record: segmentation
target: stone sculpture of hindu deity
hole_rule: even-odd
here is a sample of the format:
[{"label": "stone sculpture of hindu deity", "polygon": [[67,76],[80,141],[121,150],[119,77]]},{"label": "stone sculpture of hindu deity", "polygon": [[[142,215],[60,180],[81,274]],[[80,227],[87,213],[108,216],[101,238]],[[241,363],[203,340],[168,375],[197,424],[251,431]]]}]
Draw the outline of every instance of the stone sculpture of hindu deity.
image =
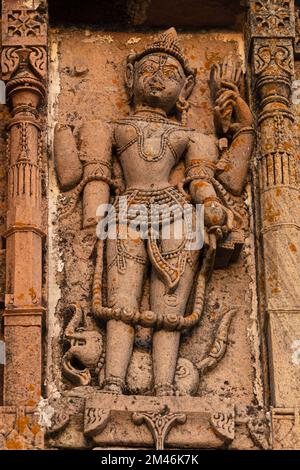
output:
[{"label": "stone sculpture of hindu deity", "polygon": [[[230,203],[230,195],[241,195],[246,182],[254,139],[251,113],[240,93],[242,70],[230,58],[212,68],[210,81],[217,137],[205,135],[188,126],[189,98],[196,82],[196,71],[190,67],[173,27],[156,38],[146,49],[127,58],[125,81],[132,111],[128,117],[115,117],[109,122],[93,122],[84,126],[81,135],[80,152],[68,145],[64,149],[63,140],[70,130],[60,127],[56,128],[56,166],[59,183],[63,191],[72,191],[64,217],[72,211],[79,197],[83,197],[83,227],[94,227],[98,221],[98,234],[91,310],[96,323],[106,324],[104,365],[105,375],[101,383],[101,392],[116,394],[126,393],[126,376],[132,355],[136,329],[142,327],[152,332],[153,387],[151,394],[158,396],[172,396],[176,394],[175,375],[182,332],[190,330],[199,324],[204,309],[206,285],[214,268],[216,251],[235,231],[238,215]],[[75,347],[77,355],[88,368],[99,359],[103,338],[96,332],[85,340],[85,352],[80,353],[80,341],[73,343],[71,337],[80,337],[84,332],[69,325],[67,337],[73,345],[65,357],[64,364],[66,375],[72,378],[70,359]],[[105,216],[98,208],[112,202],[111,214],[116,215],[116,236],[103,239],[101,230]],[[149,277],[149,310],[141,305],[144,282]],[[174,185],[171,177],[178,165],[184,163],[184,176]],[[177,228],[183,214],[190,214],[179,236]],[[204,224],[199,226],[196,208],[203,207]],[[139,226],[133,223],[139,207]],[[125,200],[127,211],[125,220],[122,213]],[[76,318],[80,318],[80,306],[76,305]],[[168,225],[168,236],[163,236],[165,225]],[[88,383],[79,379],[78,384]],[[203,228],[203,244],[200,236]]]}]

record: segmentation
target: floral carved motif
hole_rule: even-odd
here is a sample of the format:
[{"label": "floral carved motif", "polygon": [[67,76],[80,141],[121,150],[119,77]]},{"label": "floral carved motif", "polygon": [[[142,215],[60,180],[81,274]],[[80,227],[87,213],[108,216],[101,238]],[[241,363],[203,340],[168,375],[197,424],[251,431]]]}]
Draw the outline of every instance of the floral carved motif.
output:
[{"label": "floral carved motif", "polygon": [[18,37],[38,36],[42,33],[43,23],[41,21],[41,17],[37,11],[38,10],[13,10],[8,13],[8,20],[7,24],[8,32],[8,36],[13,37],[17,36]]},{"label": "floral carved motif", "polygon": [[289,7],[289,0],[262,0],[255,2],[254,6],[256,14],[256,18],[257,24],[266,29],[277,28],[285,27],[285,26],[289,21],[290,16]]},{"label": "floral carved motif", "polygon": [[292,2],[289,0],[258,0],[250,2],[250,17],[253,35],[256,36],[268,37],[281,36],[288,36],[292,34],[294,23],[294,19],[291,13],[291,6]]}]

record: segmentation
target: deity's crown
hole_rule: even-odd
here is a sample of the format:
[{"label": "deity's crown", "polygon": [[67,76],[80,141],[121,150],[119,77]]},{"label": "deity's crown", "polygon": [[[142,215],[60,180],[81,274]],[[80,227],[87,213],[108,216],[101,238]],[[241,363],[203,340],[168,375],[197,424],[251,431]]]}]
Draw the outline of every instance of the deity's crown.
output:
[{"label": "deity's crown", "polygon": [[196,75],[196,69],[192,69],[189,65],[187,59],[184,54],[184,50],[182,48],[176,31],[174,27],[172,27],[167,30],[156,37],[152,43],[148,44],[144,50],[136,54],[132,54],[128,56],[128,62],[133,63],[140,60],[145,56],[150,54],[160,52],[165,53],[172,56],[176,58],[182,66],[187,76],[188,75]]}]

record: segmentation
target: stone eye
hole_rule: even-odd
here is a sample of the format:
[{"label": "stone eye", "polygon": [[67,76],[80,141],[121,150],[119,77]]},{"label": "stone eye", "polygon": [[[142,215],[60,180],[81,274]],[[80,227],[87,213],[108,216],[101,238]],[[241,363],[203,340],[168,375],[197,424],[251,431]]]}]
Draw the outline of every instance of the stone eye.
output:
[{"label": "stone eye", "polygon": [[155,68],[151,65],[145,65],[142,70],[142,73],[153,73],[155,72]]},{"label": "stone eye", "polygon": [[170,79],[177,79],[177,76],[176,71],[170,68],[164,68],[163,72],[164,76],[165,76]]}]

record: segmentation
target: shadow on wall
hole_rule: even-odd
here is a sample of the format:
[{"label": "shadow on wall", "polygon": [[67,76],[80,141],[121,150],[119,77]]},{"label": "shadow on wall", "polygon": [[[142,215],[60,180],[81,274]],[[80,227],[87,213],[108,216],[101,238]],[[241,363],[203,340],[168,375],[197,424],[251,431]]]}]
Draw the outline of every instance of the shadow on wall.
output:
[{"label": "shadow on wall", "polygon": [[135,28],[155,27],[160,28],[172,25],[176,27],[191,28],[227,28],[241,31],[244,23],[245,10],[244,1],[236,0],[183,0],[136,0],[87,0],[83,2],[79,0],[48,0],[50,21],[51,26],[62,25],[66,26],[77,25],[93,25],[97,26],[106,25],[114,26],[120,30]]}]

